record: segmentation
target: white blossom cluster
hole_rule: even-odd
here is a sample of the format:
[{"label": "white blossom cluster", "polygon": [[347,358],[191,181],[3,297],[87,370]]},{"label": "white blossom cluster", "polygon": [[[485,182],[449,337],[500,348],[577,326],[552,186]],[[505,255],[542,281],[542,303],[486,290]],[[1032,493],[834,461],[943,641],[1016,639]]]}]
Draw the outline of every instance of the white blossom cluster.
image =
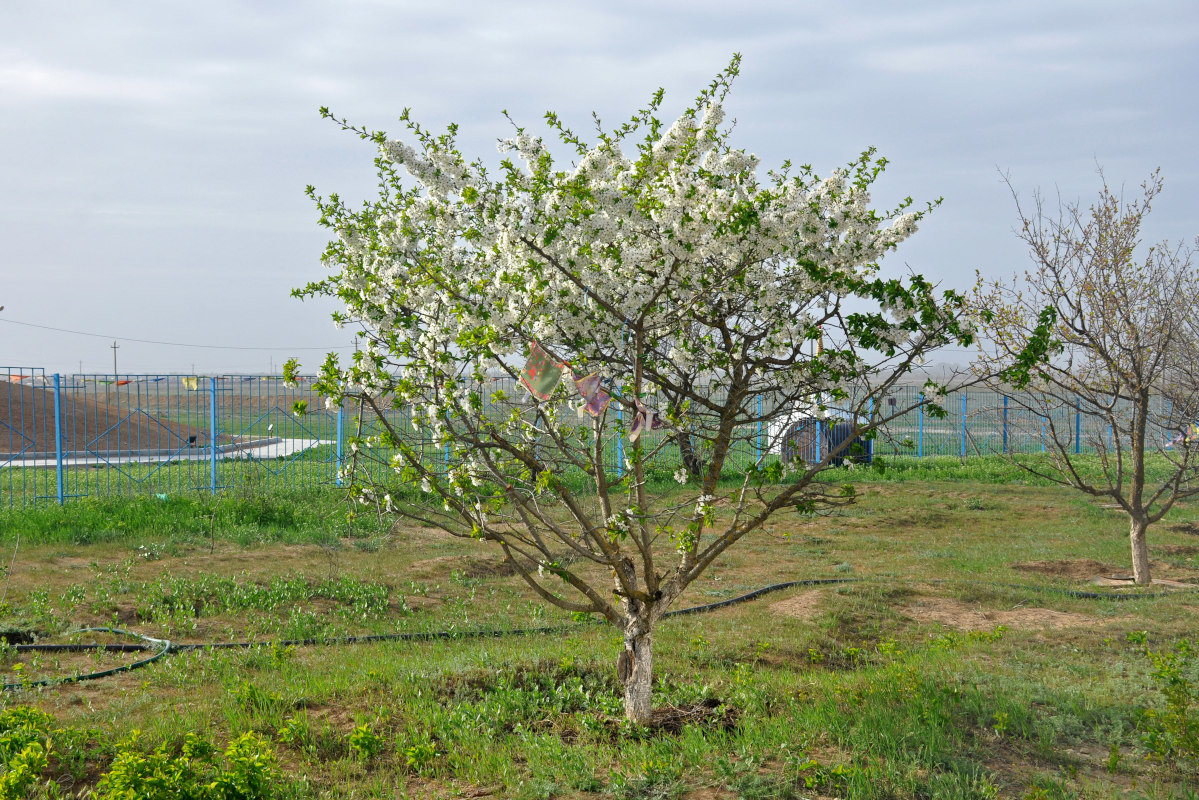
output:
[{"label": "white blossom cluster", "polygon": [[[851,357],[832,352],[824,358],[830,369],[814,375],[808,359],[797,357],[829,303],[876,275],[879,260],[914,232],[921,215],[906,208],[881,214],[870,207],[870,182],[884,163],[867,152],[860,161],[820,179],[808,169],[774,171],[762,180],[757,157],[729,145],[721,92],[708,91],[669,127],[656,130],[647,111],[640,125],[601,135],[597,144],[584,145],[560,127],[561,138],[578,146],[578,158],[568,168],[557,168],[544,141],[522,129],[499,144],[505,162],[494,176],[479,162],[467,163],[451,135],[433,136],[410,122],[413,144],[393,139],[380,143],[381,175],[390,188],[381,201],[357,213],[329,201],[321,209],[337,236],[324,257],[334,274],[324,288],[346,304],[337,321],[360,323],[370,334],[350,365],[332,367],[341,386],[412,405],[411,426],[439,445],[455,445],[453,421],[473,412],[472,390],[494,369],[516,370],[534,340],[580,373],[598,372],[619,388],[631,380],[634,362],[642,367],[641,397],[681,375],[703,375],[718,384],[751,370],[755,381],[784,391],[830,389],[839,375],[857,368]],[[910,295],[880,302],[887,323],[874,332],[886,343],[902,345],[929,325]],[[457,491],[497,477],[496,467],[463,448],[448,479]],[[578,398],[564,389],[537,409],[557,431],[578,424]],[[497,421],[494,435],[531,443],[544,434],[524,412]]]}]

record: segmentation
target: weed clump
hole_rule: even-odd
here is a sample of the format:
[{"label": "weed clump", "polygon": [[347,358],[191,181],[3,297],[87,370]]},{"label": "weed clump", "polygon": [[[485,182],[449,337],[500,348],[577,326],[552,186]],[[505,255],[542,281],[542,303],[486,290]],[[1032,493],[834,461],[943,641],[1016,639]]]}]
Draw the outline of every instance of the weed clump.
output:
[{"label": "weed clump", "polygon": [[1152,651],[1146,646],[1143,651],[1151,666],[1151,676],[1163,699],[1163,707],[1146,709],[1139,722],[1142,733],[1142,741],[1151,758],[1172,766],[1184,774],[1199,774],[1199,656],[1190,639],[1182,639],[1176,643],[1172,650]]},{"label": "weed clump", "polygon": [[0,776],[0,800],[17,800],[30,797],[65,797],[75,790],[85,790],[104,762],[108,764],[88,796],[101,800],[189,798],[193,800],[270,800],[279,796],[283,782],[271,744],[250,731],[235,738],[222,751],[202,736],[188,732],[179,743],[163,743],[147,752],[141,745],[137,731],[114,747],[98,732],[59,727],[51,715],[32,706],[14,705],[0,712],[0,762],[5,770]]}]

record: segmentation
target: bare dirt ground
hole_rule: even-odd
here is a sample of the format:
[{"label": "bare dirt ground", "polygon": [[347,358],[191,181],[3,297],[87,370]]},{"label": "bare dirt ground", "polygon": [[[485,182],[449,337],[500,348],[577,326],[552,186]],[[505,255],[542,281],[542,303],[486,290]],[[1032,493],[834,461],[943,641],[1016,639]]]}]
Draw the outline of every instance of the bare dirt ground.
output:
[{"label": "bare dirt ground", "polygon": [[[952,598],[933,596],[922,596],[914,602],[899,608],[900,613],[922,625],[936,624],[962,631],[989,631],[1001,626],[1014,630],[1027,630],[1036,631],[1088,626],[1093,626],[1102,621],[1097,617],[1084,613],[1059,611],[1036,607],[1023,607],[1008,609],[988,609],[977,603],[968,603]],[[826,589],[816,589],[770,604],[769,611],[773,614],[808,620],[816,619],[826,606],[826,598],[832,593]]]},{"label": "bare dirt ground", "polygon": [[[87,398],[68,397],[62,408],[61,426],[64,452],[91,450],[101,452],[124,450],[177,450],[184,446],[204,447],[209,444],[207,431],[179,423],[165,421],[124,403],[114,391],[114,403],[110,404]],[[53,453],[55,449],[54,395],[50,390],[0,381],[0,453]]]},{"label": "bare dirt ground", "polygon": [[936,623],[962,631],[981,631],[992,630],[999,626],[1015,630],[1048,630],[1095,625],[1098,620],[1093,615],[1032,607],[1023,607],[1006,610],[986,609],[977,604],[963,602],[955,599],[940,597],[926,597],[902,609],[903,614],[923,624]]},{"label": "bare dirt ground", "polygon": [[[1012,568],[1019,571],[1088,582],[1094,585],[1108,587],[1135,586],[1129,569],[1090,559],[1030,561],[1013,564]],[[1161,561],[1150,561],[1151,585],[1162,588],[1186,589],[1199,587],[1193,570],[1177,567]],[[1188,556],[1199,551],[1199,547],[1160,545],[1153,548],[1156,552],[1177,556]]]},{"label": "bare dirt ground", "polygon": [[825,596],[828,592],[824,589],[815,589],[800,594],[771,604],[768,610],[773,614],[787,616],[807,620],[811,619],[819,614]]},{"label": "bare dirt ground", "polygon": [[[1063,559],[1059,560],[1040,560],[1015,563],[1012,568],[1022,572],[1038,574],[1075,580],[1089,580],[1099,576],[1123,575],[1128,573],[1128,568],[1102,562],[1092,559]],[[1160,565],[1154,564],[1150,568],[1154,568]]]}]

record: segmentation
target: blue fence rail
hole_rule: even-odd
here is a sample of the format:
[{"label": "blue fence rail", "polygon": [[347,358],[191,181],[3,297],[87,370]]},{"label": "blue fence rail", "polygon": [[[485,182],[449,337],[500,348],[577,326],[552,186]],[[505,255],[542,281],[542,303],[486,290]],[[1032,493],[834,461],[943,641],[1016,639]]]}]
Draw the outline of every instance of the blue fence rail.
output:
[{"label": "blue fence rail", "polygon": [[[257,484],[294,488],[337,483],[337,466],[345,413],[339,408],[325,409],[324,399],[311,389],[311,379],[289,388],[278,378],[258,376],[120,375],[46,375],[43,370],[0,367],[0,505],[10,507],[42,502],[64,502],[73,498],[150,493],[162,496],[198,492],[214,493]],[[298,417],[292,412],[296,401],[306,402],[310,411]]]},{"label": "blue fence rail", "polygon": [[[0,368],[0,507],[21,507],[42,503],[63,503],[75,498],[141,494],[165,497],[184,494],[333,487],[341,483],[339,468],[348,463],[348,441],[380,431],[380,423],[349,408],[330,407],[307,378],[291,387],[275,376],[215,375],[49,375],[39,368]],[[940,401],[947,414],[934,418],[921,402],[920,386],[903,386],[863,410],[888,419],[867,449],[877,455],[927,457],[1043,452],[1051,436],[1082,453],[1112,442],[1106,422],[1088,416],[1079,405],[1060,401],[1040,415],[1024,408],[1029,397],[978,390],[956,392]],[[825,412],[823,424],[803,414],[786,418],[786,424],[759,422],[736,432],[732,459],[742,464],[784,455],[817,461],[842,442],[836,419],[845,417],[834,408]],[[650,465],[672,471],[681,466],[680,450],[664,431],[647,432],[641,446],[653,454]],[[628,421],[617,411],[618,422],[604,449],[608,469],[620,474],[624,467]],[[452,467],[448,448],[424,440],[421,450],[437,470]],[[413,437],[409,408],[387,409],[388,420],[394,429]],[[523,399],[523,391],[507,378],[494,380],[492,388]],[[382,452],[360,469],[385,470],[389,454]],[[307,407],[303,415],[292,413],[297,401]],[[770,417],[772,408],[759,406],[759,416]]]}]

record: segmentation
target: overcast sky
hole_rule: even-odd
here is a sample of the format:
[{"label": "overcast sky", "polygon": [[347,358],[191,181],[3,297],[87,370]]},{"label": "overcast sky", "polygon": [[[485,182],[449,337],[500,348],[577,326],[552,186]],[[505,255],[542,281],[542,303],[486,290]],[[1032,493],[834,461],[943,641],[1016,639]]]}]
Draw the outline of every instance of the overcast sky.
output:
[{"label": "overcast sky", "polygon": [[[458,122],[463,151],[496,162],[495,140],[510,130],[500,111],[531,127],[551,108],[577,129],[587,129],[593,109],[613,124],[642,106],[657,87],[666,88],[668,115],[682,109],[736,51],[743,54],[742,71],[726,108],[738,121],[734,141],[772,166],[788,158],[826,173],[873,145],[892,162],[874,197],[884,207],[905,196],[945,202],[884,266],[897,271],[909,266],[948,287],[969,288],[976,269],[995,276],[1024,268],[1028,259],[1014,234],[1015,204],[999,173],[1005,171],[1024,198],[1035,189],[1089,202],[1099,187],[1095,163],[1131,192],[1158,165],[1167,182],[1146,232],[1151,240],[1199,235],[1199,93],[1199,4],[1193,0],[941,2],[563,2],[209,2],[3,0],[0,20],[0,365],[111,372],[114,336],[120,372],[266,372],[291,354],[315,367],[322,348],[347,345],[352,337],[329,322],[332,306],[293,300],[288,291],[324,274],[318,258],[326,239],[304,186],[360,201],[373,193],[372,147],[319,118],[321,105],[364,126],[399,133],[395,118],[407,106],[426,127]],[[101,338],[30,327],[17,322],[98,334]]]}]

